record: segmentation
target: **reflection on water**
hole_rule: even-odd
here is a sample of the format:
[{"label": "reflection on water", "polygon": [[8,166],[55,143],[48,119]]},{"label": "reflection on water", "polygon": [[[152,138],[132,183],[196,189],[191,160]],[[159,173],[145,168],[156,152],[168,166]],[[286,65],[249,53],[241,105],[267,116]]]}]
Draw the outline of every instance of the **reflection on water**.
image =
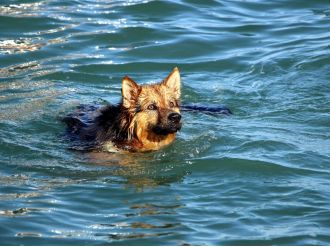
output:
[{"label": "reflection on water", "polygon": [[26,39],[20,39],[16,40],[6,40],[0,41],[0,53],[6,54],[21,53],[38,50],[43,45],[40,43],[32,43],[32,40]]},{"label": "reflection on water", "polygon": [[60,38],[52,39],[45,41],[41,39],[21,38],[20,39],[14,40],[0,40],[0,54],[9,54],[22,53],[35,51],[41,49],[42,47],[47,45],[61,43],[65,41],[64,39]]},{"label": "reflection on water", "polygon": [[[87,213],[95,218],[87,225],[78,227],[83,229],[72,230],[72,224],[68,224],[69,228],[63,228],[61,223],[56,220],[52,223],[47,232],[41,232],[34,228],[30,229],[14,231],[16,237],[43,237],[61,239],[73,238],[125,240],[132,239],[142,239],[163,236],[173,235],[176,228],[180,227],[180,223],[173,221],[169,218],[164,222],[157,220],[157,216],[161,218],[176,215],[176,211],[184,206],[178,197],[166,196],[168,201],[147,203],[128,199],[124,197],[110,199],[116,194],[121,195],[124,191],[135,194],[138,199],[140,193],[154,189],[161,184],[169,184],[183,178],[176,174],[175,178],[171,177],[166,179],[162,178],[158,179],[154,175],[162,172],[160,167],[153,167],[137,162],[129,164],[130,157],[125,165],[111,164],[109,160],[101,166],[89,163],[85,175],[80,174],[78,178],[45,177],[38,178],[23,174],[7,176],[0,173],[0,185],[4,192],[13,188],[25,187],[33,191],[18,193],[6,193],[0,195],[0,207],[9,202],[17,201],[11,207],[5,206],[5,210],[0,210],[0,217],[13,217],[14,222],[20,219],[16,217],[30,217],[34,218],[47,213],[51,215],[76,215],[76,205],[84,205],[83,213],[79,213],[80,217]],[[93,191],[94,186],[111,201],[102,201],[104,205],[101,210],[95,211],[94,200],[98,200]],[[107,185],[116,183],[121,185],[116,193]],[[80,187],[82,191],[74,191],[74,187]],[[63,172],[74,175],[74,171]],[[20,207],[27,204],[31,207]],[[147,217],[155,220],[146,220]],[[111,165],[111,169],[105,168]],[[66,200],[63,197],[69,196]],[[140,161],[144,158],[140,156]],[[75,203],[71,204],[72,199]]]},{"label": "reflection on water", "polygon": [[[186,165],[182,165],[182,170],[178,169],[175,173],[171,174],[170,171],[174,168],[173,164],[177,161],[168,161],[168,164],[164,163],[154,164],[157,159],[154,153],[142,153],[144,154],[136,153],[132,154],[127,152],[121,153],[93,152],[84,154],[83,158],[84,162],[87,162],[91,165],[103,166],[112,168],[112,174],[126,179],[125,188],[128,188],[132,186],[136,189],[136,192],[142,192],[145,188],[149,189],[161,185],[166,185],[175,182],[182,181],[185,175],[189,174],[188,168]],[[160,158],[158,162],[162,162]]]},{"label": "reflection on water", "polygon": [[29,3],[23,3],[6,5],[0,6],[0,15],[4,16],[21,17],[31,17],[38,16],[38,11],[40,14],[41,7],[46,3],[43,1],[39,1],[41,2]]}]

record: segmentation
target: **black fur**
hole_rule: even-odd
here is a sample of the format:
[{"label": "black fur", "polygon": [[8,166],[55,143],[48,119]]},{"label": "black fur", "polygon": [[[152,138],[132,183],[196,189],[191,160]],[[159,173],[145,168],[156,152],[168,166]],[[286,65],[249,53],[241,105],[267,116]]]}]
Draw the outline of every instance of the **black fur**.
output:
[{"label": "black fur", "polygon": [[202,112],[208,114],[216,114],[229,115],[233,114],[231,110],[225,106],[213,105],[208,105],[194,104],[190,104],[188,105],[182,105],[181,107],[181,111],[193,111]]},{"label": "black fur", "polygon": [[[78,106],[77,110],[62,119],[67,125],[67,136],[73,143],[72,148],[77,149],[93,149],[101,148],[102,144],[107,141],[115,141],[118,143],[124,143],[128,138],[128,124],[130,121],[130,115],[125,108],[120,105],[110,105],[102,107],[99,106],[83,105]],[[79,148],[76,147],[75,144],[79,145]]]}]

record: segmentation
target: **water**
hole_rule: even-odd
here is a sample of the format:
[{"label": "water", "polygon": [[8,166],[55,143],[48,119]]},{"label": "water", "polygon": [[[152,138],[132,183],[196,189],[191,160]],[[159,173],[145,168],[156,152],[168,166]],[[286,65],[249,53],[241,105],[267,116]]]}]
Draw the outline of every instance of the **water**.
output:
[{"label": "water", "polygon": [[[187,245],[330,245],[330,217],[330,6],[327,0],[225,1],[200,0],[162,1],[139,1],[75,0],[69,1],[43,0],[2,0],[0,6],[0,232],[1,244],[30,245],[85,245]],[[183,85],[182,102],[187,103],[222,104],[230,107],[235,115],[229,117],[187,112],[183,115],[184,125],[173,145],[157,152],[131,155],[91,154],[70,150],[61,137],[65,127],[59,120],[80,103],[119,102],[122,77],[127,74],[140,83],[156,82],[164,78],[176,65],[181,69]]]}]

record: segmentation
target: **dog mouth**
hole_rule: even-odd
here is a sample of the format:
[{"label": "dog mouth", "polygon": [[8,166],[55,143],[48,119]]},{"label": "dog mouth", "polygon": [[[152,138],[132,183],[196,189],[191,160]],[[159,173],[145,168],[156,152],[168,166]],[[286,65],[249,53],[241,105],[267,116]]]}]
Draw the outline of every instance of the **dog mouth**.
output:
[{"label": "dog mouth", "polygon": [[180,123],[176,124],[172,124],[164,126],[162,125],[157,125],[153,127],[152,126],[152,131],[157,134],[160,135],[165,135],[177,132],[178,131],[181,129],[182,125],[183,124]]}]

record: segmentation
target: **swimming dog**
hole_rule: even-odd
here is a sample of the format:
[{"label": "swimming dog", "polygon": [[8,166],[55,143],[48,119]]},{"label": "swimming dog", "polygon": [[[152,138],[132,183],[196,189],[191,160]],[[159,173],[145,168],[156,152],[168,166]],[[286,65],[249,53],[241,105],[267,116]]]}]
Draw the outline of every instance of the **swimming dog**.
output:
[{"label": "swimming dog", "polygon": [[140,152],[158,150],[170,144],[175,140],[176,134],[181,128],[182,124],[180,110],[181,80],[178,68],[174,68],[167,78],[158,84],[144,85],[138,85],[134,80],[127,76],[122,79],[122,99],[120,103],[116,105],[108,105],[98,109],[92,109],[90,119],[85,123],[78,117],[82,115],[79,110],[63,119],[68,127],[68,132],[78,140],[86,141],[91,149],[113,150],[113,147],[120,150],[126,150],[132,152]]}]

